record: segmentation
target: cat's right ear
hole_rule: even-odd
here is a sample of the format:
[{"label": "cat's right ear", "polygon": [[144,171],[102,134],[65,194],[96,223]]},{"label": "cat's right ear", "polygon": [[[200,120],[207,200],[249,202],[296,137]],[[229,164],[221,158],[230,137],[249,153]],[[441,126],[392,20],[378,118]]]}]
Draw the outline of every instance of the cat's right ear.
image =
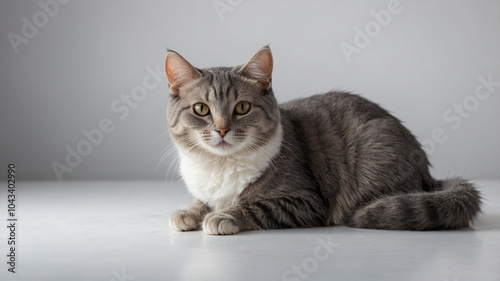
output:
[{"label": "cat's right ear", "polygon": [[169,89],[171,94],[179,94],[179,89],[183,86],[193,81],[197,78],[197,70],[186,60],[180,55],[174,51],[169,50],[166,56],[165,61],[165,68]]}]

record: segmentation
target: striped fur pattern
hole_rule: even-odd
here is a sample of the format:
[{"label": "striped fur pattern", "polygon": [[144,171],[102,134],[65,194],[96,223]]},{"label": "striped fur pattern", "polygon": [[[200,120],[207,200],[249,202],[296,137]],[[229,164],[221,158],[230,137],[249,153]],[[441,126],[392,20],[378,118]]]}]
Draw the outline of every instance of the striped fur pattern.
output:
[{"label": "striped fur pattern", "polygon": [[[480,212],[481,198],[479,192],[469,181],[459,178],[435,181],[429,173],[429,161],[417,140],[396,118],[377,105],[357,95],[343,92],[332,92],[295,100],[279,105],[273,94],[271,80],[273,62],[270,49],[266,46],[260,50],[244,65],[232,68],[226,67],[197,69],[175,52],[169,51],[166,60],[166,70],[170,93],[167,115],[170,134],[178,149],[181,161],[181,174],[195,200],[191,207],[174,213],[169,220],[173,230],[185,231],[202,229],[212,235],[233,234],[243,231],[263,229],[296,228],[341,225],[362,228],[405,230],[427,230],[450,229],[466,227]],[[196,107],[200,102],[209,107],[211,113],[201,116],[197,114]],[[247,113],[239,114],[236,107],[241,106],[241,102],[248,102],[251,106]]]}]

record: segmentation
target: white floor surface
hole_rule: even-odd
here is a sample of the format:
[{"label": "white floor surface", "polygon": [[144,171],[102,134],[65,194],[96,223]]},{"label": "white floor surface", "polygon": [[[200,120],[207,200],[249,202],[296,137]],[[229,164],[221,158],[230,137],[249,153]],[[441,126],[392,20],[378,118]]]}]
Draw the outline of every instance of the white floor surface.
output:
[{"label": "white floor surface", "polygon": [[460,230],[423,232],[368,230],[343,227],[258,231],[246,232],[231,236],[209,236],[201,231],[180,233],[168,229],[168,217],[176,209],[185,207],[192,201],[182,183],[144,182],[17,182],[16,273],[7,272],[8,247],[7,184],[0,184],[0,210],[4,224],[0,229],[0,280],[31,280],[70,281],[89,280],[93,281],[214,280],[412,280],[426,281],[500,280],[500,181],[477,181],[485,199],[483,213],[469,228]]}]

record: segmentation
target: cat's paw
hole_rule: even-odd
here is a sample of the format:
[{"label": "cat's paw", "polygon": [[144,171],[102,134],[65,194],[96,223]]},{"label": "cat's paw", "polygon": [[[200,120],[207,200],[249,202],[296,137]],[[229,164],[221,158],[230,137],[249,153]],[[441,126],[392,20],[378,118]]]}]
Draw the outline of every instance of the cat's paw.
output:
[{"label": "cat's paw", "polygon": [[198,218],[194,215],[184,210],[179,210],[175,212],[170,216],[170,218],[169,223],[171,228],[177,231],[185,231],[196,230],[200,229],[200,219]]},{"label": "cat's paw", "polygon": [[239,232],[240,230],[238,226],[235,218],[230,215],[222,213],[209,213],[205,218],[203,222],[203,229],[207,234],[214,235],[226,235],[235,234]]}]

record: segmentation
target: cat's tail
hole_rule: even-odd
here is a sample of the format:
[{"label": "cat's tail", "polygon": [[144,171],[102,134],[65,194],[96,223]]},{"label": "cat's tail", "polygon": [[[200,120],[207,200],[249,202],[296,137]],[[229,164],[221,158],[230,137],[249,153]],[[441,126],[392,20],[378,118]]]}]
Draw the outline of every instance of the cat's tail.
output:
[{"label": "cat's tail", "polygon": [[480,211],[481,201],[481,197],[479,192],[471,183],[464,179],[458,178],[453,178],[446,180],[437,182],[437,188],[433,191],[402,194],[387,197],[376,200],[366,205],[355,211],[353,215],[347,221],[348,226],[363,228],[387,229],[398,230],[431,230],[460,228],[468,226],[470,221],[476,218]]}]

